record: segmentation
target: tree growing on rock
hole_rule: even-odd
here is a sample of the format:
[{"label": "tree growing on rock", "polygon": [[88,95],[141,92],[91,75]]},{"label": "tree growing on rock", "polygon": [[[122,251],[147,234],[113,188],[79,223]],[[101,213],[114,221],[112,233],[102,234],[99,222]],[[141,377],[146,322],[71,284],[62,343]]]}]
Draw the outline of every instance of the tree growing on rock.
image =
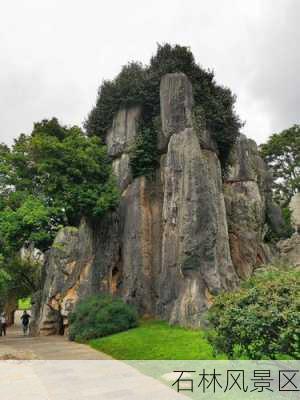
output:
[{"label": "tree growing on rock", "polygon": [[[228,163],[230,151],[239,134],[239,130],[242,124],[234,109],[235,97],[229,89],[217,84],[214,78],[214,72],[206,70],[196,63],[193,53],[188,47],[176,45],[165,44],[158,46],[157,52],[151,59],[149,65],[145,66],[137,62],[132,62],[123,67],[119,75],[112,81],[104,81],[99,89],[96,104],[90,113],[85,123],[85,128],[90,136],[96,135],[104,139],[108,129],[112,126],[113,118],[119,109],[138,105],[142,107],[142,115],[140,126],[139,142],[136,148],[139,154],[133,156],[134,172],[135,176],[147,174],[151,174],[150,163],[153,171],[156,167],[158,155],[153,152],[157,135],[157,119],[160,115],[160,103],[159,92],[161,79],[165,74],[180,72],[185,73],[192,83],[195,103],[195,110],[200,108],[205,120],[205,124],[216,140],[219,150],[221,164],[225,172]],[[144,151],[150,142],[149,155]]]},{"label": "tree growing on rock", "polygon": [[118,204],[119,195],[111,170],[111,164],[105,148],[98,137],[87,137],[80,128],[74,126],[69,128],[61,125],[56,118],[35,124],[32,133],[28,135],[21,134],[14,144],[11,149],[4,145],[0,145],[0,297],[10,297],[12,293],[18,296],[26,296],[38,289],[38,275],[41,269],[34,264],[20,260],[19,252],[24,244],[31,243],[44,252],[51,244],[59,228],[64,225],[78,225],[82,216],[91,217],[101,217],[105,212],[114,208]]},{"label": "tree growing on rock", "polygon": [[[118,201],[118,195],[111,171],[111,164],[105,148],[98,137],[87,137],[76,125],[70,128],[60,125],[56,118],[35,124],[32,133],[28,135],[21,134],[11,149],[2,147],[2,158],[0,164],[0,174],[1,190],[0,229],[6,232],[4,236],[19,240],[18,231],[22,232],[25,236],[19,239],[25,240],[26,231],[32,235],[36,230],[41,234],[46,231],[49,233],[59,225],[77,225],[83,215],[92,217],[99,216],[116,205]],[[38,237],[38,241],[45,240]]]}]

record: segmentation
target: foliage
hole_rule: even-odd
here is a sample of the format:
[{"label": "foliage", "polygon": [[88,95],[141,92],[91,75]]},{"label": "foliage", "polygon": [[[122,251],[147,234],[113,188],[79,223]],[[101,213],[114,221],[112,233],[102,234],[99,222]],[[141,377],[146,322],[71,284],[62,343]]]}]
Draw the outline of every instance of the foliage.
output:
[{"label": "foliage", "polygon": [[0,264],[0,297],[2,302],[4,302],[12,297],[19,299],[27,297],[34,292],[40,289],[41,285],[41,266],[38,262],[34,262],[29,260],[21,260],[20,257],[15,256],[10,259],[6,260],[2,258]]},{"label": "foliage", "polygon": [[140,63],[132,62],[123,67],[119,75],[112,81],[104,80],[98,91],[98,97],[96,105],[90,114],[85,124],[87,131],[90,135],[96,135],[103,137],[111,126],[113,117],[120,108],[140,105],[143,101],[143,90],[145,70]]},{"label": "foliage", "polygon": [[222,294],[215,299],[215,303],[209,312],[209,319],[214,329],[208,337],[218,351],[223,351],[230,357],[239,358],[244,357],[252,359],[273,359],[280,358],[282,354],[296,358],[300,358],[300,272],[292,269],[258,273],[239,290],[235,292]]},{"label": "foliage", "polygon": [[287,233],[286,237],[290,237],[293,233],[292,223],[291,218],[292,220],[292,212],[290,208],[288,207],[284,207],[283,209],[282,207],[282,212],[283,220],[284,220],[287,231]]},{"label": "foliage", "polygon": [[69,317],[70,325],[69,336],[71,340],[84,341],[105,336],[132,328],[138,325],[137,313],[134,307],[126,304],[121,299],[106,295],[94,295],[83,300],[77,304],[74,311]]},{"label": "foliage", "polygon": [[25,298],[19,299],[18,304],[18,309],[21,310],[27,310],[31,309],[32,305],[31,301],[31,297],[29,297]]},{"label": "foliage", "polygon": [[117,359],[134,360],[199,360],[215,359],[214,352],[212,347],[205,337],[204,331],[188,329],[177,326],[170,326],[167,322],[159,321],[143,321],[138,327],[129,331],[120,333],[107,337],[90,341],[90,345],[97,350],[102,351]]},{"label": "foliage", "polygon": [[67,128],[59,124],[57,120],[53,118],[34,125],[33,131],[30,136],[22,134],[15,142],[11,150],[4,147],[0,148],[3,156],[0,165],[1,198],[0,205],[0,234],[2,246],[13,251],[20,248],[26,239],[45,249],[51,242],[54,234],[61,225],[77,225],[82,215],[89,216],[100,216],[106,211],[114,207],[118,201],[118,192],[111,171],[111,164],[105,149],[98,137],[86,137],[78,127]]},{"label": "foliage", "polygon": [[133,177],[142,176],[151,176],[154,169],[158,167],[157,146],[157,136],[155,130],[151,130],[150,128],[141,128],[138,134],[134,145],[131,150],[130,163],[132,171]]},{"label": "foliage", "polygon": [[274,180],[273,187],[275,200],[284,207],[286,207],[294,193],[300,191],[300,125],[295,125],[290,128],[278,133],[273,134],[270,138],[267,143],[261,146],[261,153],[268,165],[273,170]]},{"label": "foliage", "polygon": [[59,124],[56,118],[35,124],[31,135],[21,134],[10,150],[6,145],[0,145],[0,255],[2,262],[0,269],[2,279],[0,283],[0,290],[2,298],[7,298],[13,294],[18,298],[28,296],[39,288],[39,278],[40,270],[39,266],[19,259],[17,255],[22,246],[29,243],[44,251],[50,246],[57,231],[63,225],[77,225],[83,215],[90,217],[98,217],[108,210],[112,209],[118,202],[119,196],[111,170],[111,162],[107,155],[106,149],[98,137],[88,137],[76,126],[68,128]]},{"label": "foliage", "polygon": [[[132,62],[123,67],[119,75],[112,81],[104,81],[98,92],[98,97],[95,106],[89,115],[85,125],[89,135],[96,135],[104,138],[108,129],[111,127],[114,115],[119,109],[136,105],[142,106],[142,125],[144,129],[140,133],[137,146],[138,153],[134,155],[135,175],[143,175],[145,169],[149,173],[149,165],[154,170],[157,165],[157,150],[153,153],[153,144],[156,139],[157,133],[154,121],[160,114],[160,107],[159,90],[161,77],[167,73],[182,72],[188,76],[193,86],[195,107],[201,107],[204,111],[207,126],[214,135],[219,147],[222,165],[225,170],[230,150],[238,135],[241,123],[234,110],[235,98],[229,89],[216,84],[213,72],[204,70],[196,63],[193,55],[189,48],[177,45],[164,44],[158,46],[157,53],[151,58],[149,66],[143,66],[139,63]],[[146,143],[152,138],[151,146],[146,156],[146,144],[141,152],[141,138],[145,133],[148,137]],[[148,160],[154,153],[152,165]]]},{"label": "foliage", "polygon": [[266,215],[266,228],[264,239],[265,242],[276,245],[279,240],[283,240],[289,238],[293,233],[293,228],[291,222],[291,211],[288,206],[283,208],[273,202],[268,201]]},{"label": "foliage", "polygon": [[61,210],[57,208],[48,206],[38,198],[29,195],[19,207],[14,209],[10,207],[7,207],[0,211],[0,239],[1,251],[3,255],[8,256],[19,250],[26,241],[33,242],[39,248],[43,250],[51,243],[57,229],[58,224],[61,220],[62,214]]},{"label": "foliage", "polygon": [[230,89],[217,85],[214,79],[214,73],[211,71],[207,71],[202,68],[196,63],[193,55],[189,48],[177,45],[173,46],[166,44],[162,46],[158,46],[157,54],[151,59],[150,66],[150,70],[152,74],[158,76],[160,80],[163,75],[167,73],[181,72],[186,74],[192,83],[194,97],[195,107],[201,107],[204,112],[207,128],[211,131],[215,138],[220,152],[221,163],[224,169],[227,163],[231,147],[235,142],[239,134],[239,130],[242,125],[234,110],[235,96],[232,95]]},{"label": "foliage", "polygon": [[0,270],[0,310],[2,310],[8,297],[8,288],[9,276],[6,271],[4,271],[1,267]]}]

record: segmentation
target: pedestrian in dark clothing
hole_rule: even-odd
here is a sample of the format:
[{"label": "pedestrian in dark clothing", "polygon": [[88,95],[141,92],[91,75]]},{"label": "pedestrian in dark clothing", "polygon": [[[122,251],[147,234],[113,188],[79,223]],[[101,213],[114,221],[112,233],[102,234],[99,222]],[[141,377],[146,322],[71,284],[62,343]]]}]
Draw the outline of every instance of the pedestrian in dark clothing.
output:
[{"label": "pedestrian in dark clothing", "polygon": [[27,312],[26,309],[21,317],[23,332],[24,336],[28,333],[29,323],[29,321],[31,317]]},{"label": "pedestrian in dark clothing", "polygon": [[6,336],[7,323],[5,313],[2,313],[0,317],[0,336]]}]

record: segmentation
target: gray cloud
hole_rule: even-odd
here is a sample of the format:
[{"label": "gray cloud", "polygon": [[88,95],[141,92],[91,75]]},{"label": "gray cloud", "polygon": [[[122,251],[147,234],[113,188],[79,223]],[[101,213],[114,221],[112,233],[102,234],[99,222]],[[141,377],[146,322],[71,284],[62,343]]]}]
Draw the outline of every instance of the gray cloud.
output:
[{"label": "gray cloud", "polygon": [[95,101],[98,86],[104,78],[112,78],[127,61],[137,59],[145,63],[155,51],[157,42],[171,42],[190,46],[199,62],[205,67],[214,69],[218,82],[230,87],[237,95],[237,111],[246,123],[244,132],[261,143],[273,132],[299,122],[298,106],[300,98],[300,82],[299,73],[300,57],[296,47],[299,42],[300,31],[297,26],[300,10],[300,3],[296,0],[248,0],[204,1],[162,0],[124,2],[117,0],[102,2],[95,0],[11,0],[2,4],[0,19],[0,124],[1,140],[9,143],[22,132],[30,132],[33,122],[56,115],[65,124],[81,124]]}]

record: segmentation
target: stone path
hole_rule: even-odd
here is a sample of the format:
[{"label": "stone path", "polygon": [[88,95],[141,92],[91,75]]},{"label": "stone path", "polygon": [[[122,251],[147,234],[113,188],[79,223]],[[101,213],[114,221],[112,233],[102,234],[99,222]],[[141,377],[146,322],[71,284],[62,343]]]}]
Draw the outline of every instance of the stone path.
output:
[{"label": "stone path", "polygon": [[178,394],[167,386],[156,380],[141,373],[123,362],[112,360],[54,361],[46,361],[35,360],[31,361],[0,361],[0,383],[1,399],[12,400],[127,400],[183,400],[187,397]]},{"label": "stone path", "polygon": [[112,359],[108,355],[94,350],[87,345],[78,344],[67,340],[67,338],[60,336],[24,337],[21,331],[21,327],[16,326],[8,329],[6,337],[0,337],[0,358],[21,359],[57,360],[103,360]]},{"label": "stone path", "polygon": [[69,342],[66,338],[58,336],[42,337],[24,337],[20,331],[20,327],[8,328],[8,335],[0,338],[0,387],[1,399],[14,400],[20,399],[25,400],[120,400],[177,400],[187,398],[177,393],[165,384],[142,373],[136,368],[123,362],[111,359],[106,354],[93,350],[88,346]]}]

